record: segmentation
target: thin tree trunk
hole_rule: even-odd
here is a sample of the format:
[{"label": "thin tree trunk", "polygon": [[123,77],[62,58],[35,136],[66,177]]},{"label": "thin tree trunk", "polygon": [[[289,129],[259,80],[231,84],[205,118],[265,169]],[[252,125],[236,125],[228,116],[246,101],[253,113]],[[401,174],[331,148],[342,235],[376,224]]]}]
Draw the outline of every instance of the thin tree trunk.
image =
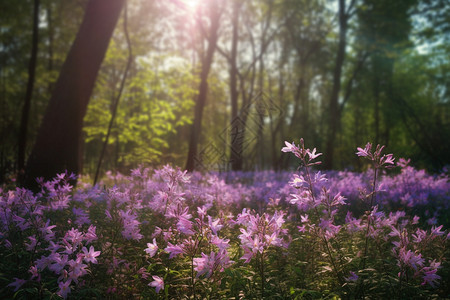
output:
[{"label": "thin tree trunk", "polygon": [[128,52],[128,56],[127,61],[117,96],[115,97],[113,106],[112,113],[107,132],[103,145],[101,153],[98,162],[94,179],[93,184],[95,185],[98,181],[101,167],[108,143],[109,139],[111,133],[118,107],[128,74],[133,60],[133,56],[131,44],[128,31],[128,18],[127,5],[125,4],[124,16],[124,20],[123,27],[126,39]]},{"label": "thin tree trunk", "polygon": [[232,33],[232,41],[230,61],[230,91],[232,112],[231,117],[231,126],[230,157],[232,170],[242,170],[242,164],[243,160],[242,155],[242,147],[238,146],[243,142],[242,122],[238,116],[238,98],[237,81],[238,77],[237,62],[238,30],[239,22],[239,12],[242,2],[235,1],[233,2],[232,25],[233,26]]},{"label": "thin tree trunk", "polygon": [[95,84],[96,78],[125,0],[90,0],[87,5],[85,15],[79,31],[63,66],[57,81],[34,146],[26,167],[25,177],[22,181],[26,187],[36,189],[35,178],[40,177],[47,179],[54,177],[58,173],[66,171],[78,174],[81,170],[81,163],[80,150],[83,119]]},{"label": "thin tree trunk", "polygon": [[329,121],[328,136],[326,148],[326,154],[324,162],[324,168],[329,169],[333,168],[336,136],[340,121],[339,96],[341,85],[342,68],[345,60],[346,44],[347,21],[348,17],[345,10],[345,0],[339,0],[339,40],[338,49],[333,76],[333,84],[329,107]]},{"label": "thin tree trunk", "polygon": [[208,87],[208,83],[207,83],[209,72],[211,67],[218,38],[218,32],[220,15],[217,1],[213,1],[212,3],[210,19],[211,23],[209,30],[208,42],[208,46],[206,55],[202,61],[200,80],[199,92],[196,103],[195,108],[193,126],[192,124],[190,138],[188,155],[186,165],[186,170],[190,171],[190,172],[195,170],[198,148],[199,139],[201,134],[201,128],[203,112],[207,97]]},{"label": "thin tree trunk", "polygon": [[32,42],[31,53],[28,70],[28,79],[26,92],[24,104],[22,111],[21,121],[20,125],[18,145],[18,166],[19,172],[22,172],[25,166],[25,155],[27,143],[27,134],[28,130],[29,114],[31,106],[31,102],[33,91],[35,79],[35,74],[37,58],[38,46],[39,24],[39,14],[40,0],[34,0],[33,17],[33,25]]}]

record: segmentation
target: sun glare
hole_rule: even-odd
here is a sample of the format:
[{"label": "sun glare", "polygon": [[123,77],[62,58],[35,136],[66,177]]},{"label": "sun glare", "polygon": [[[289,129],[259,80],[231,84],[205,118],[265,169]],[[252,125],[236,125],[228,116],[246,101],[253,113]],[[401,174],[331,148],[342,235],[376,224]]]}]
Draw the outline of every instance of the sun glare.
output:
[{"label": "sun glare", "polygon": [[191,10],[195,10],[198,7],[199,3],[201,0],[182,0],[180,1],[187,9]]}]

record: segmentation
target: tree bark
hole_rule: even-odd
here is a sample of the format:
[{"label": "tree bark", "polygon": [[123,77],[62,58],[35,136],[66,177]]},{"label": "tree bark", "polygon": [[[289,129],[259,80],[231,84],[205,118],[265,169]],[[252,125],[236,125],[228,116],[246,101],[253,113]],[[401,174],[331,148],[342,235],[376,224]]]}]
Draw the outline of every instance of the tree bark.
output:
[{"label": "tree bark", "polygon": [[41,177],[48,179],[53,177],[58,173],[66,171],[77,174],[81,173],[81,159],[80,154],[82,126],[88,103],[92,93],[98,72],[102,62],[125,0],[90,0],[87,5],[85,15],[75,40],[64,63],[38,133],[37,139],[27,164],[23,183],[26,187],[36,189],[35,177]]},{"label": "tree bark", "polygon": [[326,147],[326,154],[324,161],[324,168],[329,169],[333,168],[334,161],[334,153],[336,136],[340,121],[339,96],[341,85],[342,68],[345,60],[346,44],[346,37],[348,16],[345,7],[345,0],[339,0],[339,40],[338,49],[333,76],[333,84],[329,107],[329,122],[328,135]]},{"label": "tree bark", "polygon": [[31,106],[31,102],[33,91],[35,79],[35,74],[37,58],[38,47],[39,25],[39,14],[40,0],[34,0],[33,17],[33,24],[32,41],[31,54],[29,63],[28,74],[28,79],[26,92],[25,99],[22,111],[18,143],[18,166],[19,172],[23,172],[25,165],[25,155],[27,143],[27,134],[28,128],[29,114]]},{"label": "tree bark", "polygon": [[231,116],[231,124],[230,157],[232,170],[242,170],[242,165],[243,161],[241,144],[243,141],[242,123],[238,116],[238,100],[237,77],[238,77],[237,62],[238,29],[239,23],[239,12],[242,2],[234,1],[233,5],[232,20],[232,40],[230,62],[230,92],[232,113]]},{"label": "tree bark", "polygon": [[211,24],[209,30],[207,54],[202,61],[200,80],[199,92],[195,106],[194,119],[191,131],[187,161],[185,169],[191,172],[195,170],[198,148],[199,139],[201,134],[201,128],[203,112],[207,97],[208,88],[208,84],[207,82],[210,69],[213,62],[213,58],[217,43],[218,37],[218,32],[220,15],[217,1],[212,1],[211,12],[210,18]]}]

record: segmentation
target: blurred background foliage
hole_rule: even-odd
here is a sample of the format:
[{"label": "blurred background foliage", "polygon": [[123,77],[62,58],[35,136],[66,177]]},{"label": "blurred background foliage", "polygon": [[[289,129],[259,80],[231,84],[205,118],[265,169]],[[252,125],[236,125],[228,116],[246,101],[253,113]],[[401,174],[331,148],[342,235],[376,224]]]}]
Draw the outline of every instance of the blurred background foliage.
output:
[{"label": "blurred background foliage", "polygon": [[[399,157],[411,158],[415,166],[437,172],[449,164],[450,148],[450,76],[450,12],[445,0],[232,0],[228,1],[206,0],[127,0],[129,33],[132,51],[132,60],[103,160],[102,170],[118,170],[124,172],[141,164],[156,166],[169,163],[183,167],[187,158],[190,132],[201,79],[202,66],[211,38],[212,16],[219,17],[218,38],[208,78],[207,100],[204,109],[198,152],[205,159],[203,167],[219,165],[226,169],[286,169],[293,163],[279,152],[284,140],[293,141],[303,136],[309,147],[316,147],[327,156],[326,147],[332,147],[332,159],[326,159],[326,168],[361,170],[354,150],[368,141],[388,145],[388,151]],[[18,173],[18,139],[29,71],[30,50],[32,46],[33,6],[39,3],[38,50],[25,153],[30,153],[55,82],[82,20],[87,0],[22,0],[5,0],[0,2],[0,182]],[[123,16],[119,21],[102,65],[84,122],[84,174],[94,174],[128,59],[128,49],[123,28]],[[243,130],[239,158],[244,163],[233,165],[233,133],[235,129]]]}]

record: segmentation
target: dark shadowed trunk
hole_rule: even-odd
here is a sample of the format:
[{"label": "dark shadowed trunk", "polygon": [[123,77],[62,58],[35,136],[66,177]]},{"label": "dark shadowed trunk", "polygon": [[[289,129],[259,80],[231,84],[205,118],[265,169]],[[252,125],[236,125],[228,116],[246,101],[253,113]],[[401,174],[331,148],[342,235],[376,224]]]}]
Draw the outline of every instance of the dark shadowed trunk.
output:
[{"label": "dark shadowed trunk", "polygon": [[210,18],[211,24],[209,29],[208,44],[206,55],[202,60],[199,91],[195,105],[194,120],[191,128],[191,132],[189,144],[189,150],[186,165],[186,170],[193,171],[195,167],[197,156],[199,139],[201,134],[201,128],[203,112],[206,101],[208,89],[208,84],[207,82],[210,69],[213,62],[213,58],[216,47],[218,37],[218,33],[220,14],[217,1],[213,1],[212,5]]},{"label": "dark shadowed trunk", "polygon": [[[54,37],[55,35],[53,21],[52,7],[51,3],[48,3],[46,11],[47,15],[48,29],[48,71],[52,71],[53,70],[54,60]],[[50,94],[51,94],[53,90],[54,82],[49,82],[48,85],[48,90]]]},{"label": "dark shadowed trunk", "polygon": [[81,159],[80,154],[82,126],[88,103],[91,96],[100,66],[102,62],[125,0],[90,0],[87,5],[85,15],[75,40],[64,63],[38,133],[37,139],[27,164],[23,182],[26,187],[36,188],[35,177],[41,177],[48,179],[66,170],[78,174],[81,170]]},{"label": "dark shadowed trunk", "polygon": [[28,79],[26,92],[25,99],[22,111],[18,143],[18,168],[21,173],[24,169],[25,163],[25,157],[26,147],[29,116],[31,102],[35,79],[35,74],[37,58],[38,46],[39,22],[39,14],[40,0],[34,0],[33,17],[33,24],[32,41],[31,54],[29,63],[28,74]]}]

